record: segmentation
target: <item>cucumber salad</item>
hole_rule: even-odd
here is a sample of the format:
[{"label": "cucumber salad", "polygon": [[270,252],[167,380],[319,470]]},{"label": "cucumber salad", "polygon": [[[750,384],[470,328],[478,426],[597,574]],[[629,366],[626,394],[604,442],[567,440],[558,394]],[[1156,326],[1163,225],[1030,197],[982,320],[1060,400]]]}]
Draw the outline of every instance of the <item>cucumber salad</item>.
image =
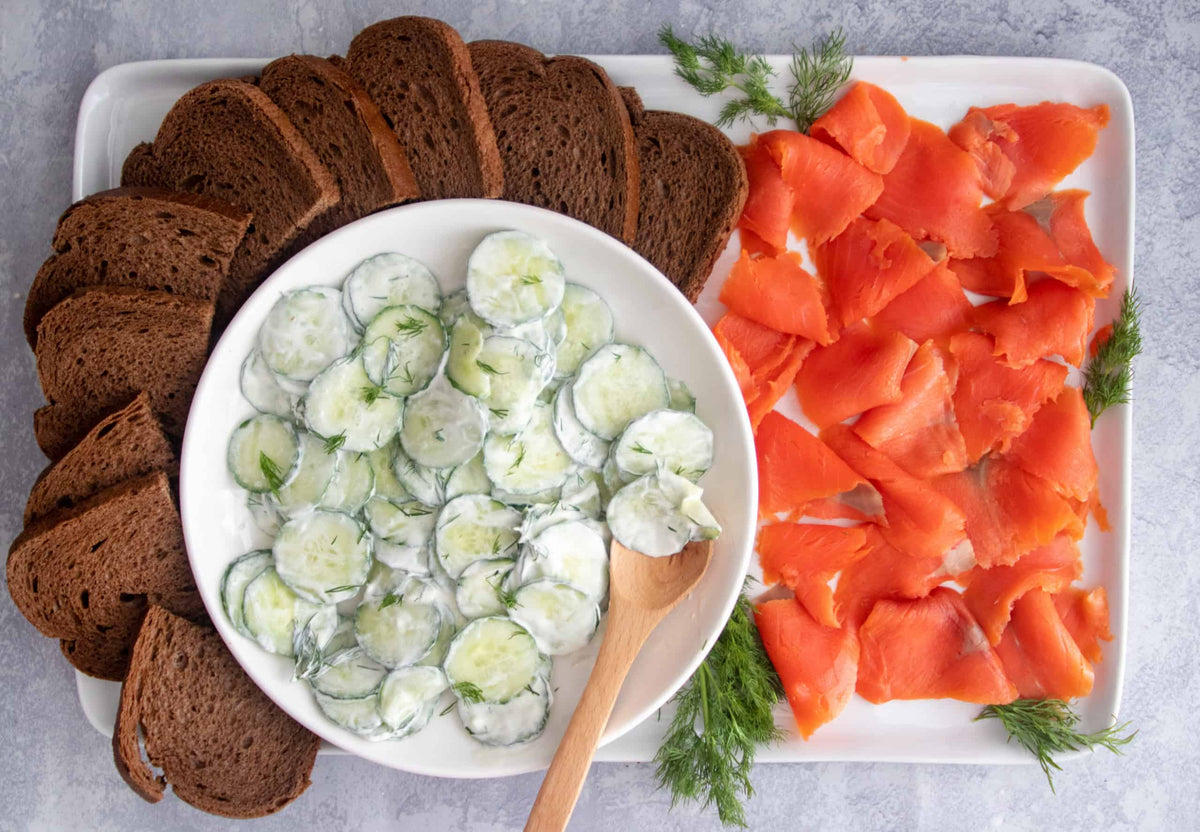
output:
[{"label": "cucumber salad", "polygon": [[546,725],[553,697],[553,657],[577,652],[594,637],[607,605],[609,539],[651,556],[671,556],[692,540],[715,538],[720,530],[696,485],[713,461],[713,432],[694,414],[695,402],[684,383],[668,377],[644,348],[614,341],[614,314],[596,291],[568,281],[562,264],[545,242],[518,230],[486,235],[468,259],[465,289],[445,296],[430,269],[401,253],[380,254],[363,261],[338,288],[315,286],[288,292],[271,309],[241,370],[241,392],[258,413],[234,428],[227,449],[228,466],[269,546],[237,558],[225,571],[220,594],[231,625],[265,650],[295,660],[295,678],[309,685],[321,711],[338,726],[370,740],[400,739],[422,730],[435,714],[455,712],[469,735],[485,745],[507,746],[535,739]]}]

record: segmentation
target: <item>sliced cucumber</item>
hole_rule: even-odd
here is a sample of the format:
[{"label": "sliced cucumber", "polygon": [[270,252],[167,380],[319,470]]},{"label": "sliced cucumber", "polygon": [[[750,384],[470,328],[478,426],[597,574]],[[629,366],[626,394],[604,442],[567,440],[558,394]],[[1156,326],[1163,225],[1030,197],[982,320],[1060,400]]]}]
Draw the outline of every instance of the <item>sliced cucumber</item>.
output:
[{"label": "sliced cucumber", "polygon": [[530,422],[517,435],[490,434],[484,444],[484,462],[487,475],[494,485],[507,492],[522,494],[534,494],[561,487],[574,464],[555,435],[551,405],[539,403],[535,408]]},{"label": "sliced cucumber", "polygon": [[504,584],[514,567],[514,560],[505,558],[476,561],[464,569],[457,582],[455,597],[457,605],[462,615],[469,619],[506,614],[507,607],[502,596]]},{"label": "sliced cucumber", "polygon": [[407,396],[423,389],[438,372],[446,347],[446,334],[437,315],[417,306],[405,305],[388,307],[380,312],[367,326],[362,339],[362,358],[365,371],[372,381],[395,396]]},{"label": "sliced cucumber", "polygon": [[450,331],[458,321],[467,318],[486,335],[492,334],[492,327],[476,315],[471,309],[466,289],[462,288],[445,296],[438,311],[439,318],[442,322],[445,330]]},{"label": "sliced cucumber", "polygon": [[290,419],[294,417],[298,400],[283,388],[258,351],[254,349],[244,361],[240,373],[240,388],[247,401],[258,411]]},{"label": "sliced cucumber", "polygon": [[247,632],[267,651],[289,657],[293,655],[293,636],[298,620],[305,620],[315,612],[317,607],[298,597],[287,584],[282,581],[274,568],[269,566],[248,582],[243,591],[243,623]]},{"label": "sliced cucumber", "polygon": [[543,318],[537,318],[516,326],[497,330],[496,334],[521,339],[529,342],[536,346],[540,351],[552,354],[556,351],[557,344],[553,341],[547,325],[550,315]]},{"label": "sliced cucumber", "polygon": [[336,454],[326,452],[326,443],[312,433],[300,432],[300,441],[302,449],[299,469],[288,484],[278,491],[276,496],[279,506],[285,515],[292,516],[307,511],[320,503],[333,477],[337,462]]},{"label": "sliced cucumber", "polygon": [[586,467],[597,468],[603,465],[609,453],[610,443],[585,428],[576,416],[573,397],[573,383],[566,383],[559,390],[554,400],[553,423],[555,432],[563,448],[576,463]]},{"label": "sliced cucumber", "polygon": [[273,495],[250,493],[247,499],[247,508],[250,513],[252,521],[261,532],[271,538],[275,537],[286,518],[281,512]]},{"label": "sliced cucumber", "polygon": [[384,723],[395,732],[394,738],[415,734],[425,727],[432,716],[438,700],[449,684],[443,671],[436,667],[406,667],[391,671],[385,679],[379,692],[379,711]]},{"label": "sliced cucumber", "polygon": [[279,575],[298,595],[318,603],[333,603],[353,597],[366,580],[372,563],[372,539],[366,528],[348,514],[317,509],[285,523],[273,545],[275,568]]},{"label": "sliced cucumber", "polygon": [[448,473],[423,466],[411,459],[398,443],[393,452],[392,471],[399,485],[412,497],[427,505],[438,506],[444,502],[445,482]]},{"label": "sliced cucumber", "polygon": [[612,447],[612,457],[623,478],[631,480],[658,470],[660,466],[695,482],[711,467],[713,458],[713,434],[706,424],[692,413],[670,409],[651,412],[631,422]]},{"label": "sliced cucumber", "polygon": [[667,556],[677,553],[691,540],[713,539],[719,535],[721,529],[701,500],[703,491],[689,480],[666,470],[644,476],[621,489],[610,502],[607,511],[607,521],[614,537],[628,548],[650,556]]},{"label": "sliced cucumber", "polygon": [[377,537],[374,544],[374,556],[377,563],[395,569],[416,575],[424,576],[430,574],[430,560],[428,548],[407,546],[396,543]]},{"label": "sliced cucumber", "polygon": [[477,362],[484,343],[484,334],[469,318],[463,317],[458,320],[450,331],[450,339],[446,367],[446,375],[453,384],[463,392],[476,397],[485,397],[489,389],[489,379]]},{"label": "sliced cucumber", "polygon": [[618,468],[610,456],[601,469],[601,482],[606,514],[611,501],[612,497],[627,484],[621,476]]},{"label": "sliced cucumber", "polygon": [[531,741],[541,735],[548,721],[553,697],[548,681],[540,676],[536,676],[529,686],[507,702],[500,704],[484,702],[474,703],[459,698],[457,712],[467,733],[478,742],[490,746],[511,746]]},{"label": "sliced cucumber", "polygon": [[587,644],[595,633],[601,616],[598,604],[584,592],[568,584],[548,579],[539,579],[523,585],[515,592],[515,603],[509,612],[510,617],[532,635],[541,651],[552,656],[574,652]]},{"label": "sliced cucumber", "polygon": [[337,454],[334,473],[320,501],[320,507],[332,510],[342,511],[349,514],[357,514],[371,497],[375,490],[375,476],[369,456],[365,453],[341,451]]},{"label": "sliced cucumber", "polygon": [[375,385],[365,372],[362,356],[355,354],[334,362],[313,380],[304,399],[304,418],[309,430],[336,443],[345,451],[372,452],[387,443],[400,428],[404,402]]},{"label": "sliced cucumber", "polygon": [[388,672],[387,668],[370,658],[358,647],[354,655],[335,664],[327,665],[309,682],[314,689],[327,696],[338,699],[356,699],[370,696],[378,692]]},{"label": "sliced cucumber", "polygon": [[532,506],[553,504],[561,498],[561,488],[555,488],[529,494],[519,494],[506,491],[498,487],[492,487],[491,497],[507,506],[525,508]]},{"label": "sliced cucumber", "polygon": [[384,497],[399,502],[403,502],[411,498],[410,494],[397,478],[394,467],[398,442],[394,441],[367,455],[369,459],[374,477],[374,495]]},{"label": "sliced cucumber", "polygon": [[598,604],[603,604],[607,597],[609,576],[608,549],[602,536],[591,523],[576,520],[561,522],[550,526],[533,538],[521,560],[519,577],[523,584],[542,578],[547,578],[569,584],[582,592]]},{"label": "sliced cucumber", "polygon": [[406,402],[403,423],[400,433],[400,443],[407,455],[418,464],[432,468],[444,469],[466,463],[481,450],[488,425],[487,415],[476,399],[458,390],[443,376],[438,376],[425,390],[410,397]]},{"label": "sliced cucumber", "polygon": [[487,476],[482,451],[465,463],[456,467],[447,481],[445,489],[445,497],[447,501],[465,494],[488,494],[493,486]]},{"label": "sliced cucumber", "polygon": [[476,702],[504,703],[516,696],[536,678],[541,661],[536,642],[526,629],[508,618],[488,617],[474,620],[465,626],[451,643],[443,668],[458,699]]},{"label": "sliced cucumber", "polygon": [[488,409],[491,429],[500,432],[512,433],[524,426],[546,380],[543,369],[546,365],[546,354],[528,341],[501,335],[486,338],[475,364],[486,375],[487,391],[479,398]]},{"label": "sliced cucumber", "polygon": [[598,520],[603,516],[605,504],[603,496],[603,475],[601,469],[580,467],[574,470],[562,487],[561,500],[564,505],[579,509],[592,519]]},{"label": "sliced cucumber", "polygon": [[436,278],[425,265],[401,253],[383,253],[364,260],[346,278],[343,288],[348,312],[360,330],[388,306],[414,305],[436,313],[441,304],[441,290]]},{"label": "sliced cucumber", "polygon": [[301,446],[295,430],[289,422],[277,416],[261,414],[244,421],[232,432],[227,449],[227,463],[234,480],[246,490],[257,493],[278,492],[296,476],[300,468]]},{"label": "sliced cucumber", "polygon": [[562,302],[566,275],[563,266],[545,241],[520,231],[511,230],[488,234],[469,256],[467,271],[467,291],[471,309],[495,327],[510,327],[545,316]]},{"label": "sliced cucumber", "polygon": [[668,377],[667,384],[669,394],[670,408],[675,410],[695,413],[696,405],[696,399],[686,384],[680,379]]},{"label": "sliced cucumber", "polygon": [[378,708],[378,694],[355,699],[334,698],[314,690],[314,697],[321,711],[334,723],[368,740],[381,740],[389,738],[390,732],[384,724]]},{"label": "sliced cucumber", "polygon": [[309,381],[336,359],[346,354],[350,347],[349,324],[341,308],[341,293],[336,289],[315,286],[286,293],[271,308],[259,332],[259,349],[266,364],[274,372],[298,381]]},{"label": "sliced cucumber", "polygon": [[221,586],[221,597],[226,615],[236,630],[240,633],[249,637],[253,637],[244,623],[243,599],[246,586],[266,569],[270,567],[272,562],[270,550],[259,550],[247,553],[232,562],[227,568],[223,576]]},{"label": "sliced cucumber", "polygon": [[613,315],[609,306],[596,292],[578,284],[566,283],[561,309],[565,324],[565,338],[557,348],[557,372],[560,377],[566,377],[575,373],[583,362],[598,348],[613,341],[615,332]]},{"label": "sliced cucumber", "polygon": [[465,568],[475,561],[499,557],[513,551],[518,539],[517,529],[521,522],[521,513],[485,495],[463,495],[447,503],[438,518],[434,536],[434,549],[439,562],[451,579],[457,580]]},{"label": "sliced cucumber", "polygon": [[435,604],[417,602],[409,599],[407,593],[395,591],[378,599],[362,601],[357,608],[355,618],[355,631],[357,639],[367,655],[390,669],[415,664],[428,654],[438,637],[442,623],[442,613]]},{"label": "sliced cucumber", "polygon": [[[376,536],[401,547],[417,551],[423,551],[431,539],[438,511],[417,501],[398,503],[379,497],[374,497],[365,505],[365,518],[372,532]],[[396,567],[399,565],[383,560],[390,566]]]},{"label": "sliced cucumber", "polygon": [[644,349],[624,344],[611,344],[601,348],[581,366],[573,391],[576,414],[585,428],[604,439],[613,440],[630,422],[651,411],[668,407],[669,401],[665,375],[655,360]]},{"label": "sliced cucumber", "polygon": [[293,679],[309,678],[319,670],[323,662],[325,650],[336,634],[339,623],[339,617],[336,605],[329,604],[320,607],[303,623],[298,619],[293,631],[293,655],[296,662]]},{"label": "sliced cucumber", "polygon": [[543,326],[548,337],[548,345],[553,353],[559,348],[567,339],[567,325],[565,315],[561,306],[552,311],[543,321]]}]

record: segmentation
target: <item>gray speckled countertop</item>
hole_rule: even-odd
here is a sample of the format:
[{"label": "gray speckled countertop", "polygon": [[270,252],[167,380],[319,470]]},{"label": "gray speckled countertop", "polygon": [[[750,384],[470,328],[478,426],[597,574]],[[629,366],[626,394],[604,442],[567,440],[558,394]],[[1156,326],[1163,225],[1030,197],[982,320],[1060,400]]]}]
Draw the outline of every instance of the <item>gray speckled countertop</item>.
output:
[{"label": "gray speckled countertop", "polygon": [[[1098,62],[1114,70],[1131,89],[1137,121],[1137,278],[1144,298],[1148,353],[1139,364],[1134,455],[1132,590],[1124,716],[1142,732],[1123,759],[1105,754],[1068,765],[1053,797],[1036,768],[829,764],[762,765],[753,774],[759,795],[748,804],[752,829],[998,829],[1195,828],[1200,811],[1200,751],[1191,730],[1200,690],[1200,569],[1194,530],[1200,439],[1200,352],[1195,332],[1200,271],[1200,8],[1195,1],[998,0],[994,3],[896,2],[877,0],[748,3],[651,0],[409,3],[351,0],[336,3],[230,2],[223,0],[0,0],[0,281],[9,300],[0,309],[0,418],[4,455],[0,468],[0,541],[17,535],[26,492],[44,462],[33,441],[29,414],[42,401],[20,326],[25,290],[47,250],[57,216],[70,201],[72,144],[78,103],[91,78],[113,64],[142,59],[341,51],[361,26],[404,12],[447,18],[467,38],[496,37],[523,41],[548,52],[656,52],[655,30],[667,20],[684,32],[717,30],[750,49],[778,53],[838,24],[847,28],[851,48],[859,54],[978,54],[1057,56]],[[36,635],[5,596],[0,599],[0,830],[223,829],[231,822],[203,815],[171,797],[154,807],[135,797],[116,774],[107,741],[87,724],[77,704],[73,676],[54,642]],[[436,780],[394,772],[348,757],[321,757],[309,792],[279,816],[258,822],[256,828],[488,830],[519,829],[541,776],[477,782]],[[684,806],[668,813],[669,796],[655,790],[649,765],[597,765],[585,787],[572,827],[579,830],[718,829],[715,818]]]}]

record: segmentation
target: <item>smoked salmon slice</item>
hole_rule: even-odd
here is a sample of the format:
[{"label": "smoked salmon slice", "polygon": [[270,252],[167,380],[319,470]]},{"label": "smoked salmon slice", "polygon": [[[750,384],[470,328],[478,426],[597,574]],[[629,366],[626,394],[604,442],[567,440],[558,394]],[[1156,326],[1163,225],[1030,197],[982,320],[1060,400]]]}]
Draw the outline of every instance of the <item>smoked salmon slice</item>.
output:
[{"label": "smoked salmon slice", "polygon": [[794,592],[797,599],[817,622],[828,627],[840,627],[841,623],[834,607],[833,593],[828,582],[838,573],[867,554],[866,531],[857,527],[791,523],[774,523],[763,528],[758,537],[758,550],[765,583],[771,584],[782,583]]},{"label": "smoked salmon slice", "polygon": [[827,285],[835,315],[844,327],[864,318],[874,315],[932,271],[937,263],[907,232],[888,220],[874,221],[860,217],[852,222],[840,235],[825,243],[812,248],[812,254],[818,273]]},{"label": "smoked salmon slice", "polygon": [[881,495],[886,523],[880,532],[891,545],[911,556],[920,558],[933,557],[941,558],[950,572],[965,571],[974,565],[965,529],[966,515],[954,502],[940,494],[926,482],[909,475],[890,459],[866,443],[847,425],[835,425],[822,432],[821,439],[855,472],[869,481]]},{"label": "smoked salmon slice", "polygon": [[1008,458],[993,455],[959,473],[945,475],[929,481],[933,488],[951,501],[966,515],[966,534],[972,542],[976,562],[984,569],[1015,563],[1024,554],[1051,542],[1061,532],[1076,540],[1083,536],[1084,525],[1071,504],[1057,494],[1049,483],[1026,472]]},{"label": "smoked salmon slice", "polygon": [[968,459],[974,462],[993,449],[1005,450],[1014,437],[1025,431],[1037,410],[1045,402],[1056,397],[1063,387],[1067,373],[1065,366],[1041,359],[1022,369],[1007,367],[995,357],[993,342],[990,336],[977,333],[959,333],[950,338],[949,349],[958,366],[958,379],[954,394],[954,405],[958,423],[966,444]]},{"label": "smoked salmon slice", "polygon": [[859,660],[859,643],[854,631],[827,627],[814,620],[795,599],[777,599],[758,604],[755,609],[755,622],[768,655],[779,676],[799,730],[804,739],[810,738],[817,729],[837,717],[844,709],[854,692]]},{"label": "smoked salmon slice", "polygon": [[1081,576],[1082,566],[1077,545],[1069,536],[1060,535],[1048,544],[1031,551],[1009,566],[996,566],[989,569],[977,568],[962,579],[966,586],[963,599],[993,645],[997,645],[1009,621],[1014,602],[1031,589],[1039,589],[1058,594]]},{"label": "smoked salmon slice", "polygon": [[719,299],[734,312],[779,332],[808,338],[820,344],[828,344],[832,339],[829,331],[825,304],[818,281],[800,265],[800,256],[793,252],[785,252],[775,257],[751,257],[744,252],[735,264],[719,295]]},{"label": "smoked salmon slice", "polygon": [[845,329],[834,343],[813,350],[801,367],[795,381],[805,415],[821,429],[876,406],[899,401],[902,395],[901,382],[906,367],[917,348],[916,344],[900,332],[878,332],[865,322],[858,322]]},{"label": "smoked salmon slice", "polygon": [[1070,278],[1058,277],[1063,281],[1082,289],[1095,297],[1107,297],[1115,274],[1115,268],[1104,259],[1095,244],[1084,215],[1084,204],[1090,192],[1080,190],[1064,190],[1050,194],[1043,199],[1029,205],[1025,210],[1036,217],[1044,226],[1067,262],[1084,270],[1090,277],[1073,283]]},{"label": "smoked salmon slice", "polygon": [[937,265],[910,288],[895,297],[872,318],[878,329],[902,332],[918,344],[930,339],[943,339],[952,334],[968,330],[973,307],[964,293],[958,278],[946,262]]},{"label": "smoked salmon slice", "polygon": [[971,156],[954,144],[938,126],[910,118],[911,134],[894,168],[883,179],[883,190],[877,201],[865,211],[867,218],[891,220],[919,241],[931,239],[944,243],[952,257],[990,257],[997,250],[997,238],[990,219],[980,206],[982,194],[979,172]]},{"label": "smoked salmon slice", "polygon": [[829,111],[813,123],[809,132],[812,137],[839,147],[867,169],[880,174],[886,174],[894,167],[909,138],[910,128],[908,115],[892,95],[878,86],[860,81],[855,84]]},{"label": "smoked salmon slice", "polygon": [[747,197],[738,226],[754,235],[752,244],[743,243],[744,247],[753,250],[761,243],[767,254],[774,255],[786,248],[794,199],[794,194],[784,181],[779,165],[770,155],[757,137],[752,137],[750,144],[738,148],[746,167],[748,183]]},{"label": "smoked salmon slice", "polygon": [[1011,210],[1023,208],[1044,196],[1094,152],[1100,130],[1108,124],[1110,113],[1106,104],[1086,109],[1067,103],[1044,102],[1031,106],[1006,104],[985,108],[972,107],[962,121],[951,128],[949,136],[954,143],[968,153],[977,165],[987,195]]},{"label": "smoked salmon slice", "polygon": [[791,229],[796,235],[816,245],[838,235],[860,214],[878,198],[883,188],[882,179],[836,148],[794,130],[774,130],[760,135],[757,139],[779,166],[783,180],[792,192]]},{"label": "smoked salmon slice", "polygon": [[746,401],[753,430],[757,432],[762,420],[775,406],[793,384],[796,376],[805,359],[816,345],[811,340],[796,338],[794,344],[790,349],[783,364],[778,367],[769,378],[762,381],[754,398]]},{"label": "smoked salmon slice", "polygon": [[1088,695],[1093,688],[1094,672],[1092,665],[1082,653],[1062,621],[1051,595],[1039,589],[1032,589],[1013,604],[1012,617],[996,650],[1006,672],[1015,684],[1021,698],[1053,698],[1067,700]]},{"label": "smoked salmon slice", "polygon": [[838,580],[834,595],[836,615],[846,629],[857,629],[871,612],[878,599],[911,599],[924,597],[937,586],[952,577],[945,570],[942,557],[917,558],[900,551],[886,541],[876,526],[865,526],[866,543],[864,556],[844,568]]},{"label": "smoked salmon slice", "polygon": [[1000,660],[957,592],[946,587],[937,587],[927,597],[916,600],[879,600],[859,631],[860,655],[857,692],[869,701],[877,704],[893,700],[930,699],[954,699],[981,704],[1005,704],[1017,698],[1017,690],[1007,677]]},{"label": "smoked salmon slice", "polygon": [[1055,604],[1063,624],[1070,633],[1083,655],[1091,662],[1097,663],[1103,659],[1100,641],[1113,641],[1113,636],[1109,628],[1109,610],[1106,590],[1102,586],[1087,590],[1076,587],[1071,587],[1055,595]]},{"label": "smoked salmon slice", "polygon": [[764,515],[800,510],[811,501],[827,498],[836,498],[858,509],[864,517],[881,517],[883,510],[879,494],[867,480],[859,475],[817,437],[802,426],[773,410],[763,418],[756,436],[756,448],[759,482],[759,511]]},{"label": "smoked salmon slice", "polygon": [[1086,355],[1088,334],[1093,325],[1095,300],[1082,291],[1055,280],[1042,280],[1029,287],[1027,300],[1019,303],[1010,303],[1000,300],[977,306],[972,315],[973,327],[994,337],[994,354],[1001,357],[1004,364],[1016,368],[1029,367],[1040,358],[1057,355],[1076,367],[1081,365]]},{"label": "smoked salmon slice", "polygon": [[963,470],[968,464],[965,443],[955,416],[952,397],[954,382],[946,368],[943,354],[931,340],[918,347],[901,379],[901,398],[898,402],[879,406],[865,412],[853,426],[855,432],[869,444],[887,456],[911,475],[922,478]]},{"label": "smoked salmon slice", "polygon": [[1090,501],[1097,486],[1099,471],[1091,442],[1091,421],[1081,390],[1065,386],[1056,398],[1042,406],[1034,416],[1029,429],[1015,438],[1005,456],[1025,471],[1048,482],[1057,493],[1072,500]]}]

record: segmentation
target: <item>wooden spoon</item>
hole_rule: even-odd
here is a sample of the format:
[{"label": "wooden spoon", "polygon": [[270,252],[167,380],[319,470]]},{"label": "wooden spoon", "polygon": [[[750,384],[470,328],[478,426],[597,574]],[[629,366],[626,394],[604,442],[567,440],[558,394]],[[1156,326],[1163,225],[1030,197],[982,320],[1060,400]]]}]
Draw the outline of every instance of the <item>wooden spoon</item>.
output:
[{"label": "wooden spoon", "polygon": [[607,628],[596,662],[583,693],[545,777],[525,827],[525,832],[560,832],[565,829],[576,803],[596,749],[626,675],[646,639],[661,620],[697,585],[712,558],[713,541],[691,542],[678,554],[667,557],[650,557],[629,549],[613,539],[610,551],[610,595]]}]

